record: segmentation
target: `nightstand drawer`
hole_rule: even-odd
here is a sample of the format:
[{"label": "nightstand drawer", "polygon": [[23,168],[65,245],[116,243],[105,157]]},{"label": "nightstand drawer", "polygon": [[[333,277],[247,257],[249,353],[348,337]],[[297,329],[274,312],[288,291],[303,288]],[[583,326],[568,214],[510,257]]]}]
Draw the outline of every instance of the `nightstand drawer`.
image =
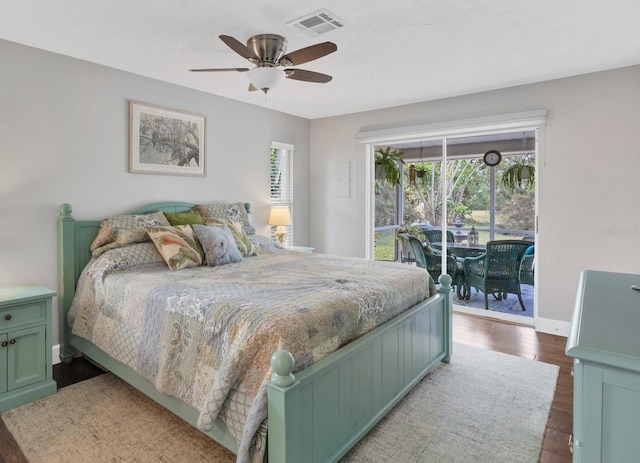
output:
[{"label": "nightstand drawer", "polygon": [[13,328],[24,325],[34,323],[46,321],[46,306],[45,302],[34,302],[15,306],[6,309],[0,310],[0,331],[2,331],[6,328]]}]

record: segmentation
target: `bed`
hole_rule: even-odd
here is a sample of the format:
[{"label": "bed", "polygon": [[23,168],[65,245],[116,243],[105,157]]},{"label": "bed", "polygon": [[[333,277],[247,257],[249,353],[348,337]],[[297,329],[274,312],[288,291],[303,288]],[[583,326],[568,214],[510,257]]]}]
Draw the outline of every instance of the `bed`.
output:
[{"label": "bed", "polygon": [[[452,321],[451,280],[448,275],[441,275],[438,290],[387,321],[328,354],[318,355],[319,360],[295,358],[290,349],[273,347],[266,341],[266,348],[272,349],[264,383],[266,420],[262,424],[266,440],[262,450],[270,463],[315,462],[338,461],[429,371],[441,362],[449,362],[452,354]],[[70,204],[60,206],[59,227],[59,292],[60,360],[69,364],[79,353],[101,365],[238,455],[238,462],[262,457],[262,453],[251,453],[230,429],[225,420],[213,415],[207,426],[202,427],[203,411],[178,394],[162,393],[156,384],[117,356],[107,354],[103,345],[73,333],[68,321],[68,313],[73,304],[78,282],[87,264],[94,261],[90,247],[99,231],[102,220],[74,220]],[[325,262],[329,257],[282,251],[250,261],[252,266],[277,265],[280,270],[280,260],[296,261],[304,273],[310,264]],[[149,214],[155,212],[180,213],[192,210],[197,205],[185,202],[162,202],[137,209],[130,214]],[[344,261],[337,257],[339,265],[354,267],[372,265],[361,259]],[[203,266],[202,272],[212,271]]]}]

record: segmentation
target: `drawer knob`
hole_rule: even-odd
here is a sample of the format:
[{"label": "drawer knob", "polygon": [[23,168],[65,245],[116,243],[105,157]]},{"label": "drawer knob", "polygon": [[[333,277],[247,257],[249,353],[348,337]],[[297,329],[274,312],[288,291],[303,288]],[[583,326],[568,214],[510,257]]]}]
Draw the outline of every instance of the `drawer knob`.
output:
[{"label": "drawer knob", "polygon": [[12,316],[11,314],[6,314],[4,318],[8,321],[11,320]]},{"label": "drawer knob", "polygon": [[15,339],[11,339],[9,342],[9,344],[13,344],[12,345],[16,343],[16,339],[14,338]]},{"label": "drawer knob", "polygon": [[8,342],[7,341],[3,341],[1,345],[2,347],[6,347],[8,344]]}]

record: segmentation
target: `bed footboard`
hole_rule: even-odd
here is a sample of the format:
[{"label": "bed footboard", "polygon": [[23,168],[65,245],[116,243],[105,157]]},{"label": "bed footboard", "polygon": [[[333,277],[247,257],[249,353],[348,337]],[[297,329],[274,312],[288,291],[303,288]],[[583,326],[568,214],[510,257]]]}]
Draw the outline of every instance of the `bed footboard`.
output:
[{"label": "bed footboard", "polygon": [[432,369],[440,362],[449,362],[452,351],[451,328],[452,319],[451,278],[447,275],[441,275],[439,294],[424,301],[390,322],[371,332],[332,355],[293,375],[294,359],[288,351],[278,351],[272,358],[272,378],[268,386],[268,450],[270,463],[307,462],[335,462],[343,456],[395,405]]}]

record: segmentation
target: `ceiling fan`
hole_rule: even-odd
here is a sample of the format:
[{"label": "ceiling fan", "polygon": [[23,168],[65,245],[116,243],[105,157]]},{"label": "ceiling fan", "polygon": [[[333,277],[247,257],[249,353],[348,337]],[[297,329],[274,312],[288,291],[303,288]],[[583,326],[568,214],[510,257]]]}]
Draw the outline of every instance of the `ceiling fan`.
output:
[{"label": "ceiling fan", "polygon": [[287,47],[287,42],[285,38],[279,35],[271,34],[261,34],[248,38],[246,46],[236,39],[227,35],[220,35],[219,38],[234,51],[256,66],[252,68],[229,68],[191,69],[192,72],[224,72],[228,71],[247,72],[250,82],[249,91],[262,90],[265,94],[279,82],[285,78],[316,83],[326,83],[332,80],[332,76],[302,69],[290,68],[325,56],[336,51],[338,46],[331,42],[324,42],[304,48],[285,54]]}]

